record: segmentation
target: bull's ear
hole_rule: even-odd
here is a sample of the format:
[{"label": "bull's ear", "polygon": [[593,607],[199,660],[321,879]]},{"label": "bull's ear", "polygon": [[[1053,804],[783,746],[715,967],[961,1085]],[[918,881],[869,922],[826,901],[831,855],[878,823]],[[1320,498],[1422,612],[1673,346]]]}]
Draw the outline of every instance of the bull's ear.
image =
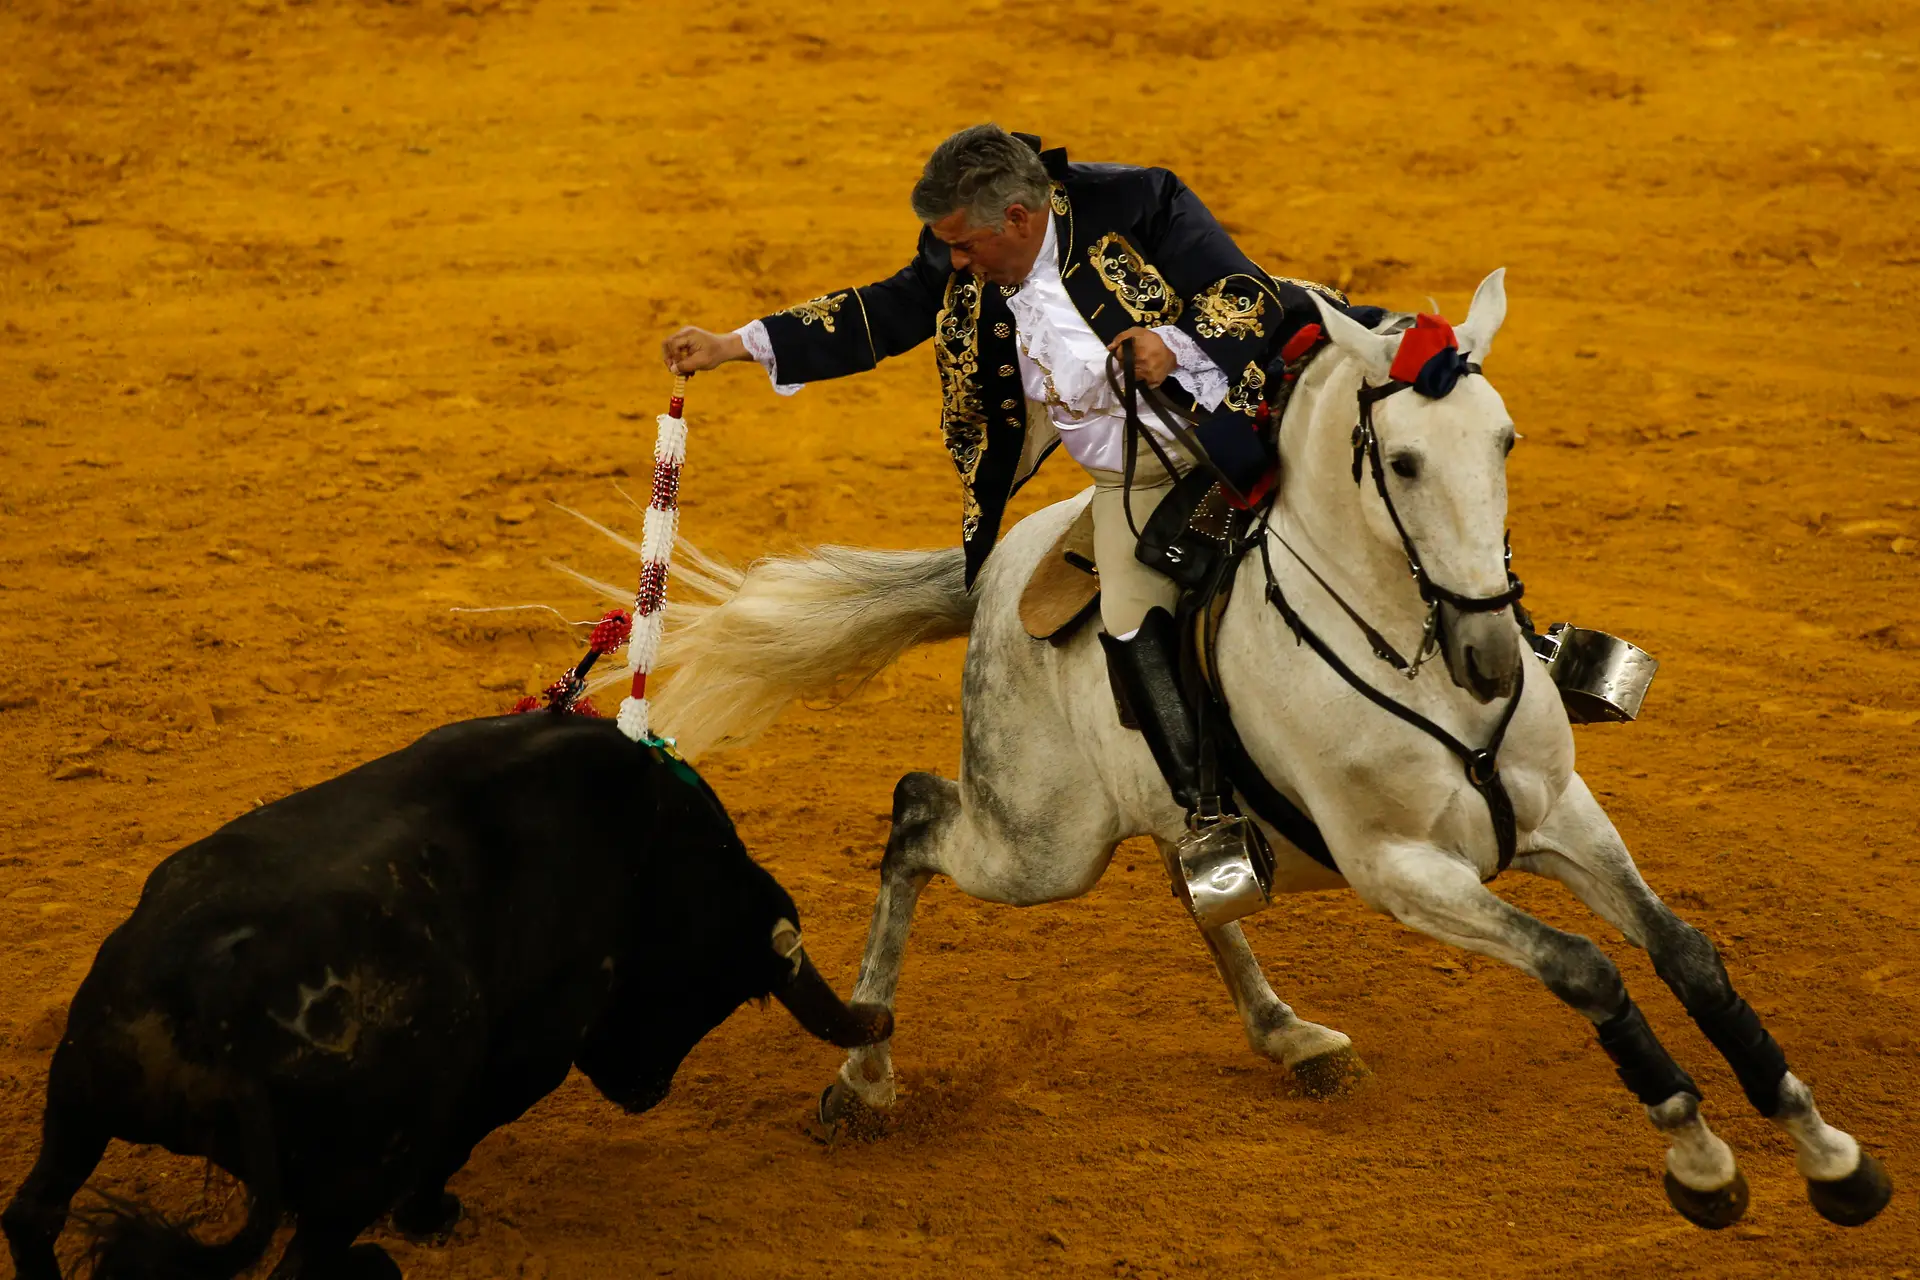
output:
[{"label": "bull's ear", "polygon": [[1323,328],[1333,344],[1359,361],[1371,381],[1382,384],[1389,380],[1391,367],[1401,339],[1400,334],[1382,335],[1373,333],[1315,291],[1307,290],[1308,294],[1319,311]]},{"label": "bull's ear", "polygon": [[792,973],[797,975],[804,960],[804,942],[798,926],[786,918],[781,918],[774,924],[771,940],[772,948],[777,955],[790,964]]}]

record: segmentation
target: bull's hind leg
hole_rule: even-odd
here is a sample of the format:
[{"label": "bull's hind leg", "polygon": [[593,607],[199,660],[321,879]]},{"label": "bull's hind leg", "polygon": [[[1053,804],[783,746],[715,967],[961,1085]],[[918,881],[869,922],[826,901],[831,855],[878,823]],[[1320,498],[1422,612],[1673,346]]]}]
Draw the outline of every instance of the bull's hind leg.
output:
[{"label": "bull's hind leg", "polygon": [[69,1069],[62,1066],[62,1055],[57,1052],[49,1076],[48,1103],[43,1121],[42,1144],[36,1163],[0,1218],[19,1280],[61,1280],[54,1247],[67,1219],[71,1200],[98,1164],[111,1135],[101,1128],[94,1108],[72,1095]]},{"label": "bull's hind leg", "polygon": [[295,1234],[268,1280],[402,1280],[403,1272],[382,1247],[371,1243],[354,1245],[355,1238],[376,1221],[377,1211],[347,1216],[300,1214]]},{"label": "bull's hind leg", "polygon": [[[1345,1092],[1368,1073],[1348,1036],[1339,1031],[1303,1020],[1272,990],[1238,922],[1200,932],[1242,1019],[1244,1031],[1253,1051],[1292,1070],[1301,1092],[1312,1097],[1331,1097]],[[1176,847],[1167,840],[1155,841],[1170,877],[1179,877]]]},{"label": "bull's hind leg", "polygon": [[1577,774],[1531,843],[1536,852],[1516,863],[1520,868],[1564,882],[1580,900],[1623,932],[1630,942],[1647,950],[1657,972],[1703,1032],[1727,1060],[1751,1104],[1788,1134],[1796,1146],[1798,1167],[1817,1211],[1834,1223],[1851,1227],[1871,1220],[1891,1199],[1891,1183],[1882,1166],[1851,1137],[1822,1120],[1808,1087],[1790,1072],[1783,1053],[1748,1004],[1736,993],[1712,941],[1677,917],[1645,884],[1618,833]]},{"label": "bull's hind leg", "polygon": [[1407,845],[1371,849],[1368,856],[1341,863],[1364,900],[1430,936],[1505,962],[1536,978],[1564,1002],[1591,1021],[1621,1080],[1646,1108],[1651,1121],[1669,1140],[1667,1191],[1677,1210],[1700,1226],[1718,1228],[1736,1222],[1745,1211],[1748,1189],[1728,1147],[1707,1128],[1699,1113],[1699,1089],[1660,1044],[1626,990],[1616,967],[1590,939],[1555,929],[1508,904],[1483,887],[1470,864],[1431,846]]}]

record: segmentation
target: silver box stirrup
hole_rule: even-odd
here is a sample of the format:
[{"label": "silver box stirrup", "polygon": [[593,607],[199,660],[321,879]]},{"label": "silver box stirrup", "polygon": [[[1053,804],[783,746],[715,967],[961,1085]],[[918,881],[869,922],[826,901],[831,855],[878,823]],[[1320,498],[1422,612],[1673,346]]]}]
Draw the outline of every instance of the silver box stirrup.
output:
[{"label": "silver box stirrup", "polygon": [[1194,828],[1194,835],[1181,844],[1174,889],[1202,929],[1217,928],[1270,906],[1274,859],[1263,838],[1244,815],[1223,815]]},{"label": "silver box stirrup", "polygon": [[1574,723],[1634,721],[1659,664],[1648,652],[1605,632],[1583,629],[1564,622],[1552,624],[1544,635],[1533,637],[1535,652],[1545,662]]}]

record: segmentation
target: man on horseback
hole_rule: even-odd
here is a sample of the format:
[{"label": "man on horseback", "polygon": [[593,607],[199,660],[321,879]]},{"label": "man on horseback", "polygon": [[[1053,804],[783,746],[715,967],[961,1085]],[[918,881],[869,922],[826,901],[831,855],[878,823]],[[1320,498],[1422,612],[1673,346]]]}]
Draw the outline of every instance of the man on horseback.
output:
[{"label": "man on horseback", "polygon": [[[1637,946],[1731,1069],[1752,1106],[1788,1134],[1813,1208],[1839,1226],[1861,1226],[1891,1202],[1887,1171],[1854,1137],[1826,1122],[1754,1009],[1739,997],[1711,940],[1676,916],[1642,879],[1623,840],[1576,769],[1567,684],[1631,719],[1645,676],[1622,707],[1611,669],[1543,680],[1512,607],[1521,591],[1509,568],[1507,466],[1516,424],[1482,369],[1507,314],[1503,270],[1485,277],[1458,329],[1435,314],[1385,321],[1260,272],[1169,172],[1073,163],[987,126],[943,143],[914,193],[924,229],[919,259],[889,281],[825,296],[724,337],[686,329],[666,342],[668,364],[688,371],[753,354],[781,384],[849,373],[934,336],[943,386],[945,432],[967,490],[964,550],[894,551],[829,546],[721,574],[710,604],[671,633],[660,723],[704,746],[745,742],[790,703],[878,673],[914,644],[968,636],[960,776],[910,772],[899,779],[855,1000],[892,1009],[919,894],[938,875],[974,898],[1026,907],[1078,897],[1095,887],[1121,840],[1151,835],[1199,927],[1255,1051],[1289,1068],[1305,1093],[1339,1091],[1362,1069],[1346,1034],[1302,1019],[1273,992],[1237,920],[1273,894],[1348,886],[1366,903],[1433,937],[1513,966],[1581,1014],[1667,1146],[1664,1188],[1676,1211],[1705,1228],[1730,1226],[1747,1210],[1748,1188],[1732,1150],[1705,1122],[1700,1086],[1668,1054],[1599,945],[1524,913],[1485,886],[1507,868],[1557,879]],[[1236,705],[1210,746],[1230,752],[1232,792],[1254,815],[1212,821],[1205,755],[1175,667],[1177,589],[1141,572],[1122,503],[1179,514],[1197,481],[1251,506],[1279,449],[1284,497],[1222,563],[1238,580],[1208,658]],[[1033,513],[1008,532],[992,573],[976,581],[1009,494],[1058,438],[1095,479],[1106,657],[1153,749],[1154,771],[1114,719],[1090,640],[1034,645],[1021,614],[1022,589],[1084,510],[1078,498]],[[820,1100],[826,1124],[897,1105],[891,1041],[855,1048]],[[1100,365],[1127,338],[1137,373],[1197,423],[1190,433],[1172,412],[1148,450],[1161,469],[1127,467],[1150,428]],[[1289,420],[1283,440],[1262,432],[1261,403]],[[1247,832],[1271,829],[1263,881]],[[1142,556],[1160,543],[1158,520],[1137,541]],[[1186,817],[1157,791],[1163,774]]]},{"label": "man on horseback", "polygon": [[[942,428],[965,492],[962,531],[970,586],[994,544],[1007,500],[1059,442],[1095,481],[1092,514],[1105,648],[1113,677],[1177,800],[1192,813],[1201,799],[1198,731],[1181,687],[1175,612],[1181,588],[1135,555],[1137,534],[1183,474],[1197,466],[1218,480],[1228,501],[1248,506],[1272,484],[1275,456],[1266,395],[1282,385],[1281,352],[1318,317],[1308,290],[1346,302],[1324,286],[1272,277],[1245,256],[1196,196],[1167,169],[1069,162],[1063,149],[1041,151],[1039,139],[985,124],[959,131],[935,148],[911,197],[922,226],[915,260],[886,280],[822,295],[722,335],[687,326],[664,341],[665,363],[676,373],[693,373],[732,360],[756,360],[784,395],[811,381],[861,372],[932,337],[943,391]],[[1164,410],[1133,416],[1108,356],[1125,353]]]}]

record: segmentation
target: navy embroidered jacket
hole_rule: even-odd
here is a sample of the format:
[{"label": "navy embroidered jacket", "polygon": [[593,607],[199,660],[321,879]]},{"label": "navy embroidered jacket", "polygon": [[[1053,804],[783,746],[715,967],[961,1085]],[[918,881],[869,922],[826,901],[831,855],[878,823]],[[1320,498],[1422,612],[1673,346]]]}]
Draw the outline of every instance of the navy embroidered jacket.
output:
[{"label": "navy embroidered jacket", "polygon": [[[1274,278],[1246,257],[1194,193],[1168,169],[1069,162],[1063,148],[1039,152],[1053,183],[1051,201],[1063,284],[1081,315],[1104,343],[1133,326],[1179,325],[1227,375],[1230,388],[1224,401],[1209,414],[1173,379],[1161,387],[1176,404],[1202,414],[1197,433],[1211,461],[1245,493],[1273,466],[1272,442],[1261,433],[1258,413],[1269,375],[1279,378],[1278,352],[1290,336],[1319,318],[1307,290],[1346,302],[1336,291],[1307,282]],[[854,374],[934,338],[942,391],[942,434],[964,485],[963,536],[970,585],[994,544],[1006,503],[1021,482],[1028,415],[1006,289],[952,269],[949,248],[923,227],[914,260],[886,280],[830,293],[764,318],[781,382],[803,383]],[[1038,151],[1040,139],[1017,134]]]}]

